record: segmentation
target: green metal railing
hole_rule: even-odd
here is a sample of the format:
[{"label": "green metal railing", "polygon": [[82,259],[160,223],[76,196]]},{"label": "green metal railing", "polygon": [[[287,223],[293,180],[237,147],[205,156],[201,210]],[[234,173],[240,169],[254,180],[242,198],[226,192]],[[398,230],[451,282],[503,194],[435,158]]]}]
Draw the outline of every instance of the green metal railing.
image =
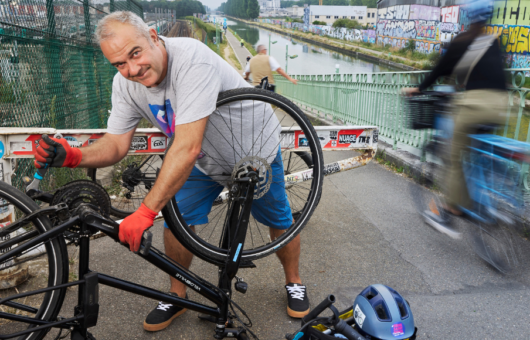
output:
[{"label": "green metal railing", "polygon": [[[399,143],[405,144],[415,148],[419,148],[421,141],[429,138],[432,132],[411,130],[406,127],[402,99],[400,92],[401,88],[406,87],[417,86],[428,72],[424,71],[415,72],[387,72],[368,74],[298,75],[292,77],[298,80],[298,85],[294,85],[290,82],[282,78],[276,79],[279,93],[303,106],[316,110],[320,113],[345,124],[368,125],[377,125],[380,129],[380,135],[396,147]],[[509,101],[507,105],[507,118],[506,125],[500,132],[503,136],[522,141],[530,142],[530,100],[527,109],[525,99],[530,96],[530,88],[522,87],[525,83],[525,74],[529,75],[530,69],[506,69],[507,78],[512,85],[509,90]]]},{"label": "green metal railing", "polygon": [[[109,64],[96,44],[93,36],[99,20],[112,11],[129,10],[143,17],[143,7],[133,0],[120,1],[112,0],[106,3],[96,2],[89,0],[19,0],[0,0],[0,127],[102,128],[106,127],[108,111],[111,107],[112,80],[117,70]],[[34,170],[30,162],[22,160],[17,164],[17,178]],[[12,182],[18,184],[17,179]]]},{"label": "green metal railing", "polygon": [[[404,147],[419,155],[420,144],[430,139],[433,131],[427,130],[412,130],[407,128],[402,96],[400,92],[403,87],[417,86],[424,78],[428,71],[418,71],[416,72],[389,72],[366,74],[301,75],[292,76],[299,81],[297,86],[282,78],[275,79],[277,86],[277,92],[303,107],[314,110],[340,124],[369,125],[375,125],[379,127],[379,135],[381,139],[397,147]],[[505,126],[497,132],[503,136],[521,141],[530,142],[530,88],[524,87],[526,77],[530,75],[530,69],[506,69],[507,79],[511,85],[509,89],[509,98],[506,109],[507,116]],[[525,166],[524,186],[530,191],[530,185],[527,181],[528,170]]]}]

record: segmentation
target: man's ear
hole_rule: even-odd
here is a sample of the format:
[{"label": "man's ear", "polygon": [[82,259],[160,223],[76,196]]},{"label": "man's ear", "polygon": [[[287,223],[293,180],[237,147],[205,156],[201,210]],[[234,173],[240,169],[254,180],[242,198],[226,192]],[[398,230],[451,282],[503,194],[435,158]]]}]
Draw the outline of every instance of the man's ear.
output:
[{"label": "man's ear", "polygon": [[158,45],[159,40],[157,32],[154,28],[150,28],[152,29],[149,29],[150,38],[152,43],[156,45]]}]

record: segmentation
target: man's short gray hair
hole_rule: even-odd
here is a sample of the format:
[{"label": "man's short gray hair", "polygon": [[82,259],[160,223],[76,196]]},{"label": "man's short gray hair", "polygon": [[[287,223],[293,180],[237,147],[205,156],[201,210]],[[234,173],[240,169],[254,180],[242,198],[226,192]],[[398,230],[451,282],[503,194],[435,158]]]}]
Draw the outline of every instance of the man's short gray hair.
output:
[{"label": "man's short gray hair", "polygon": [[152,46],[153,44],[150,38],[149,27],[139,16],[132,12],[128,11],[116,11],[106,16],[98,22],[96,31],[95,32],[97,42],[101,44],[101,42],[110,38],[114,38],[115,34],[110,26],[114,23],[118,23],[127,24],[135,28],[137,32],[138,36],[142,36],[146,38]]},{"label": "man's short gray hair", "polygon": [[258,52],[256,53],[261,53],[262,50],[266,50],[267,49],[265,45],[261,44],[259,46],[258,44],[256,51]]}]

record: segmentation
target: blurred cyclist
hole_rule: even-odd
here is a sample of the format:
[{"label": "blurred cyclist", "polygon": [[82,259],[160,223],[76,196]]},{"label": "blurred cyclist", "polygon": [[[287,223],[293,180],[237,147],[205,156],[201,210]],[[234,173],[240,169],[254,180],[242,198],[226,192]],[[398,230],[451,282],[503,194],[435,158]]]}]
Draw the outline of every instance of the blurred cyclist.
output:
[{"label": "blurred cyclist", "polygon": [[[506,117],[507,94],[501,52],[496,35],[483,35],[485,22],[492,16],[493,6],[493,1],[487,0],[469,0],[461,9],[467,11],[470,24],[469,30],[458,35],[452,42],[436,67],[417,88],[409,88],[403,89],[404,93],[410,95],[423,91],[432,85],[439,77],[452,75],[456,77],[458,84],[466,90],[455,102],[457,110],[454,119],[454,129],[450,157],[450,162],[445,191],[447,205],[443,208],[453,215],[463,215],[459,207],[471,208],[471,200],[465,182],[461,159],[461,153],[470,143],[469,134],[475,133],[474,128],[480,124],[504,124]],[[443,221],[435,221],[438,229],[452,229]],[[447,234],[452,234],[443,230],[439,230]]]}]

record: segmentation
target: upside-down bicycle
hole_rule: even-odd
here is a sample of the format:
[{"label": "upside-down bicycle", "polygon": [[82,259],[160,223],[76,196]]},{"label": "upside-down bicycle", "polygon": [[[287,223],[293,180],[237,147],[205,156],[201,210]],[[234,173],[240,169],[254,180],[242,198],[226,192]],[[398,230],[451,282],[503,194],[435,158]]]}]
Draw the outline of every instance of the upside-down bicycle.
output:
[{"label": "upside-down bicycle", "polygon": [[[191,181],[223,182],[225,187],[213,203],[213,209],[205,213],[205,222],[196,225],[195,232],[183,217],[187,212],[179,209],[180,203],[173,198],[162,211],[170,230],[192,253],[219,267],[219,279],[217,287],[183,268],[151,245],[151,233],[145,233],[138,255],[165,272],[181,281],[211,302],[211,306],[172,296],[160,291],[89,270],[89,253],[91,236],[100,231],[118,242],[119,223],[111,219],[111,198],[101,185],[88,180],[73,181],[57,189],[53,194],[39,191],[38,180],[26,179],[26,194],[0,181],[0,282],[19,287],[22,292],[15,293],[12,287],[0,296],[0,322],[4,322],[0,339],[42,339],[51,328],[70,329],[72,339],[92,338],[87,329],[97,324],[98,312],[98,285],[105,285],[200,312],[216,324],[214,338],[221,339],[227,337],[246,339],[248,328],[240,319],[235,310],[240,308],[232,300],[231,284],[239,268],[255,266],[251,261],[273,253],[292,240],[302,229],[310,218],[320,199],[323,176],[364,165],[374,156],[373,148],[366,154],[324,166],[321,147],[324,141],[297,106],[277,94],[257,89],[240,89],[219,94],[217,110],[233,110],[233,114],[243,114],[243,106],[264,107],[261,103],[269,106],[248,120],[268,121],[275,115],[282,126],[277,148],[281,148],[282,157],[273,161],[283,163],[284,179],[271,178],[271,162],[259,152],[261,143],[271,136],[252,136],[252,146],[238,145],[236,136],[244,133],[245,126],[233,127],[227,141],[240,155],[240,160],[230,170],[219,174],[220,178],[189,177]],[[285,184],[293,221],[291,227],[274,241],[263,235],[263,227],[250,213],[252,204],[272,185]],[[7,148],[6,155],[10,157],[32,157],[37,139],[33,135],[21,138],[7,134],[0,137]],[[79,286],[77,304],[71,317],[58,316],[68,287]],[[67,240],[79,246],[78,280],[68,282],[69,275]],[[356,134],[364,145],[376,146],[376,130],[357,127]],[[334,129],[333,133],[327,128],[329,147],[349,149],[352,139],[348,137],[349,145],[342,145],[339,138],[343,129]],[[136,142],[143,144],[132,151],[160,152],[155,143],[157,136],[151,135]],[[84,140],[73,142],[85,145],[98,138],[93,133]],[[238,280],[235,284],[236,290],[245,293],[246,285]],[[243,325],[236,328],[235,319]],[[27,145],[29,149],[21,149],[21,145]]]}]

